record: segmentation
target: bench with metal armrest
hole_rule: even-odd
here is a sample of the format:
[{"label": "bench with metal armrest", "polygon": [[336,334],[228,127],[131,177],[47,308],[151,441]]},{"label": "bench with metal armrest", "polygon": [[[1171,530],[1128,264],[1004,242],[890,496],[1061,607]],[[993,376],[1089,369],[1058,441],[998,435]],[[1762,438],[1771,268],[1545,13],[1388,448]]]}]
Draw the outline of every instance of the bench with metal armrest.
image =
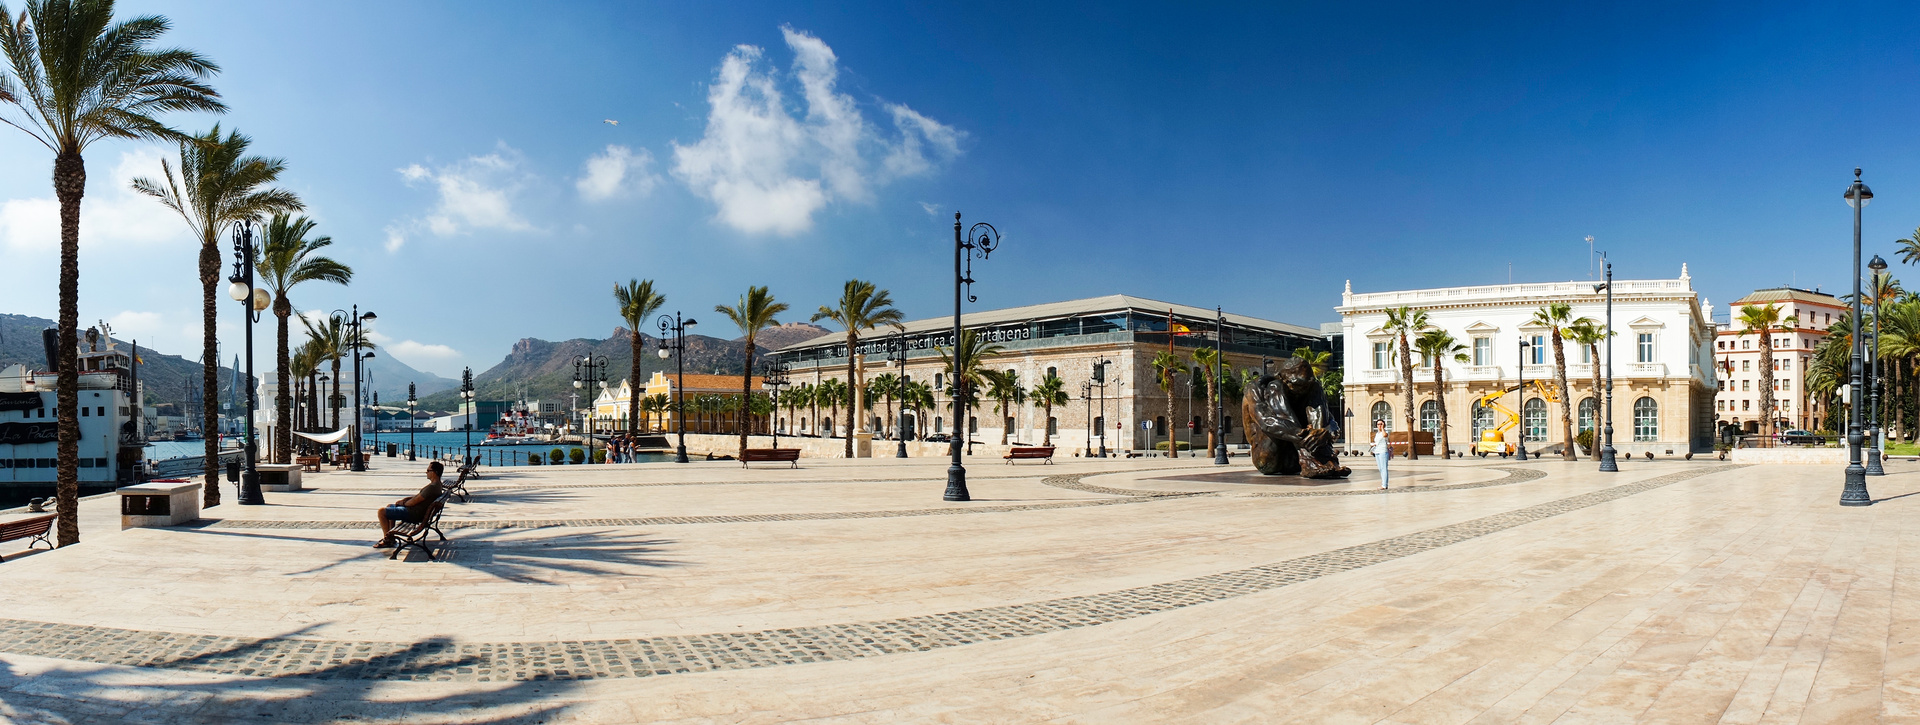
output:
[{"label": "bench with metal armrest", "polygon": [[[30,550],[36,543],[46,544],[50,550],[56,547],[48,539],[57,514],[46,514],[41,516],[0,523],[0,542],[22,539],[32,539],[28,545]],[[0,561],[4,561],[4,557],[0,557]]]},{"label": "bench with metal armrest", "polygon": [[801,453],[800,449],[788,449],[773,448],[769,449],[745,449],[744,454],[741,459],[744,468],[751,462],[789,462],[792,468],[797,468],[797,461]]},{"label": "bench with metal armrest", "polygon": [[417,547],[427,554],[431,561],[436,555],[428,544],[428,533],[436,534],[443,543],[447,538],[438,526],[445,504],[452,498],[453,494],[450,489],[430,503],[420,522],[394,521],[389,533],[394,545],[390,560],[394,559],[409,546]]},{"label": "bench with metal armrest", "polygon": [[1055,448],[1051,446],[1035,446],[1033,447],[1012,447],[1004,457],[1010,466],[1014,460],[1035,459],[1042,459],[1045,464],[1050,464]]}]

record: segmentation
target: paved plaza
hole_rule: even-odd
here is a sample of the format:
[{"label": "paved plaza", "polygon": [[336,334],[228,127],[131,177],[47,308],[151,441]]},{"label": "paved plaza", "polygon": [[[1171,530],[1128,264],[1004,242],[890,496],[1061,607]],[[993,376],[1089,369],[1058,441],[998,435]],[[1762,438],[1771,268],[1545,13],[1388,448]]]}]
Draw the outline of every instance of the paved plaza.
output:
[{"label": "paved plaza", "polygon": [[374,551],[372,511],[422,483],[421,466],[382,458],[375,472],[310,474],[305,493],[268,493],[269,507],[219,506],[188,528],[120,530],[113,496],[82,503],[83,545],[16,557],[19,541],[0,549],[0,719],[24,722],[901,722],[1855,722],[1920,720],[1920,607],[1901,591],[1920,584],[1920,565],[1902,554],[1920,533],[1920,463],[1896,462],[1873,483],[1877,506],[1838,508],[1839,472],[1811,466],[1738,466],[1716,461],[1633,461],[1604,476],[1589,461],[1399,460],[1394,489],[1381,491],[1366,465],[1348,482],[1319,485],[1186,459],[1066,460],[1048,466],[971,462],[972,503],[943,503],[944,460],[805,461],[800,470],[715,463],[496,469],[472,485],[474,501],[450,505],[443,560]]}]

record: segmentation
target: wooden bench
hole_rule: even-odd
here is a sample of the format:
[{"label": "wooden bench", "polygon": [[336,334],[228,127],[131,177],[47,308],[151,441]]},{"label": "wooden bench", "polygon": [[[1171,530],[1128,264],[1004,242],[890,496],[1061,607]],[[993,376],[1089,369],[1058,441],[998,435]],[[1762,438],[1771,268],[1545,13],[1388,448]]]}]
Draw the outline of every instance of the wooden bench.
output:
[{"label": "wooden bench", "polygon": [[309,472],[319,472],[322,464],[322,459],[318,456],[297,456],[294,460],[296,464],[302,466],[303,470]]},{"label": "wooden bench", "polygon": [[744,454],[741,459],[744,468],[752,462],[789,462],[791,468],[797,468],[797,461],[801,453],[800,449],[789,448],[785,449],[774,448],[770,449],[745,449]]},{"label": "wooden bench", "polygon": [[[29,549],[37,542],[46,544],[50,550],[55,548],[48,538],[57,514],[44,515],[0,524],[0,542],[30,538]],[[4,557],[0,557],[0,561],[4,561]]]},{"label": "wooden bench", "polygon": [[466,481],[470,478],[478,478],[477,465],[470,463],[460,467],[455,481],[446,485],[444,489],[447,497],[458,496],[464,502],[470,502],[470,494],[465,485]]},{"label": "wooden bench", "polygon": [[1052,458],[1055,448],[1050,446],[1042,447],[1012,447],[1004,457],[1010,466],[1014,460],[1031,459],[1042,459],[1045,464],[1052,464]]},{"label": "wooden bench", "polygon": [[439,521],[445,505],[453,495],[452,491],[447,491],[430,503],[425,515],[420,522],[394,521],[390,532],[394,545],[390,560],[396,559],[408,546],[417,547],[427,554],[431,561],[436,555],[428,544],[428,533],[436,534],[443,543],[447,538],[439,528]]}]

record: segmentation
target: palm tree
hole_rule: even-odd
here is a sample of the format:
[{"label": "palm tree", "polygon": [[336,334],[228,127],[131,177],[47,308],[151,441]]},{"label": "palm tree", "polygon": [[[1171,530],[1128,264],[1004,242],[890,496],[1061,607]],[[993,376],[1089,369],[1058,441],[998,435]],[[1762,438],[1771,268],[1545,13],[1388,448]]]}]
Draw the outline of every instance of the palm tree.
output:
[{"label": "palm tree", "polygon": [[1577,457],[1572,418],[1572,407],[1574,402],[1567,379],[1567,368],[1564,350],[1564,330],[1577,322],[1593,322],[1587,318],[1574,318],[1570,303],[1550,303],[1536,310],[1531,319],[1531,324],[1547,327],[1550,331],[1552,348],[1554,353],[1556,382],[1559,391],[1564,440],[1562,454],[1563,460],[1574,461]]},{"label": "palm tree", "polygon": [[1916,228],[1913,233],[1906,238],[1895,240],[1899,245],[1898,253],[1903,263],[1908,264],[1920,264],[1920,228]]},{"label": "palm tree", "polygon": [[[1586,348],[1591,362],[1592,388],[1595,404],[1596,432],[1606,424],[1598,421],[1603,414],[1602,408],[1601,358],[1598,346],[1612,335],[1602,324],[1587,318],[1582,318],[1566,328],[1566,338],[1576,344]],[[1598,459],[1598,445],[1590,447],[1589,456]]]},{"label": "palm tree", "polygon": [[1775,330],[1783,328],[1790,329],[1798,324],[1797,318],[1793,316],[1782,317],[1780,305],[1747,305],[1742,307],[1734,321],[1739,325],[1744,334],[1750,333],[1759,335],[1760,363],[1760,396],[1759,414],[1764,422],[1763,433],[1774,434],[1777,416],[1774,415],[1772,334]]},{"label": "palm tree", "polygon": [[364,351],[375,349],[375,345],[362,336],[357,341],[348,323],[337,317],[329,316],[317,323],[306,317],[301,318],[310,336],[310,341],[315,347],[316,361],[330,362],[332,384],[326,407],[332,411],[330,427],[335,430],[340,430],[339,414],[344,401],[340,393],[341,369],[344,357]]},{"label": "palm tree", "polygon": [[911,381],[903,385],[902,400],[903,407],[914,411],[916,418],[915,438],[918,439],[923,428],[924,416],[926,410],[934,405],[933,391],[931,385],[923,381]]},{"label": "palm tree", "polygon": [[1176,382],[1176,375],[1185,366],[1169,349],[1158,352],[1151,362],[1156,374],[1156,383],[1166,396],[1166,413],[1168,445],[1167,457],[1177,457],[1176,446],[1173,435],[1175,401],[1172,391]]},{"label": "palm tree", "polygon": [[1397,337],[1401,363],[1403,402],[1408,434],[1407,458],[1417,460],[1417,451],[1412,444],[1412,434],[1416,430],[1412,376],[1413,364],[1409,339],[1428,326],[1428,312],[1423,309],[1411,309],[1405,305],[1387,310],[1387,320],[1382,329]]},{"label": "palm tree", "polygon": [[847,398],[847,384],[837,379],[830,378],[820,382],[816,387],[815,394],[817,404],[825,404],[830,410],[826,425],[827,438],[835,437],[836,433],[834,421],[839,417],[837,412],[842,401]]},{"label": "palm tree", "polygon": [[744,336],[745,364],[743,368],[742,394],[739,400],[739,455],[744,458],[748,443],[748,430],[747,419],[750,413],[751,381],[758,332],[768,327],[780,325],[775,316],[790,309],[788,305],[776,301],[765,286],[750,286],[748,291],[740,298],[735,306],[716,305],[715,310],[728,318],[740,329]]},{"label": "palm tree", "polygon": [[[791,409],[811,409],[815,404],[815,387],[810,383],[800,383],[787,393],[785,398],[791,402]],[[817,417],[817,410],[810,414]],[[797,427],[794,435],[799,435]],[[795,415],[790,409],[790,416]]]},{"label": "palm tree", "polygon": [[1466,347],[1445,330],[1436,327],[1423,332],[1415,342],[1417,348],[1423,359],[1432,363],[1434,369],[1435,401],[1437,405],[1439,430],[1436,441],[1443,459],[1450,459],[1451,452],[1448,446],[1449,420],[1445,399],[1444,361],[1449,361],[1464,364],[1471,360],[1465,352]]},{"label": "palm tree", "polygon": [[[855,381],[855,364],[857,344],[862,330],[875,329],[883,325],[904,331],[902,313],[894,307],[888,291],[876,288],[873,283],[853,278],[844,283],[842,296],[835,307],[822,306],[811,316],[811,321],[829,320],[844,326],[846,333],[847,379],[850,383]],[[845,445],[845,457],[853,458],[852,432],[855,428],[853,423],[856,412],[849,405],[848,436]]]},{"label": "palm tree", "polygon": [[[978,392],[983,385],[984,361],[1002,353],[1004,349],[1002,345],[986,343],[972,330],[963,330],[959,343],[957,353],[960,363],[957,373],[952,354],[944,347],[935,348],[945,366],[945,371],[950,381],[947,392],[950,397],[961,401],[962,405],[969,413],[979,405]],[[955,432],[950,447],[958,447],[964,437],[969,436],[965,420],[955,420]]]},{"label": "palm tree", "polygon": [[1219,407],[1221,396],[1225,391],[1221,390],[1216,377],[1216,365],[1219,361],[1219,351],[1214,348],[1196,348],[1192,353],[1192,360],[1196,367],[1201,368],[1206,387],[1204,391],[1208,403],[1206,426],[1208,433],[1208,451],[1214,451],[1216,445],[1224,445],[1224,435],[1220,435],[1217,430],[1220,413]]},{"label": "palm tree", "polygon": [[353,274],[350,268],[330,258],[313,255],[333,242],[329,236],[306,239],[316,223],[304,216],[294,218],[284,213],[275,215],[266,228],[265,243],[260,249],[256,266],[261,284],[273,297],[272,310],[277,319],[277,392],[275,400],[276,424],[273,446],[273,461],[280,463],[288,463],[292,443],[290,386],[291,382],[289,336],[289,318],[295,313],[288,294],[294,286],[303,282],[328,282],[344,285],[349,283]]},{"label": "palm tree", "polygon": [[[199,269],[202,292],[203,353],[210,359],[217,358],[217,308],[221,275],[221,239],[232,225],[276,214],[301,210],[304,205],[290,192],[269,187],[285,169],[284,160],[246,155],[252,139],[232,130],[223,138],[217,123],[206,135],[179,140],[178,176],[172,163],[162,160],[164,185],[147,178],[135,178],[131,185],[136,191],[153,197],[180,215],[200,244]],[[206,466],[205,506],[219,505],[218,472],[218,435],[208,435],[205,446]],[[206,405],[203,423],[208,431],[217,430],[217,412],[212,404],[217,398],[218,370],[210,367],[203,372]]]},{"label": "palm tree", "polygon": [[996,411],[1002,418],[1002,436],[1001,445],[1007,445],[1010,431],[1013,426],[1006,423],[1005,419],[1013,417],[1013,405],[1025,403],[1026,391],[1020,382],[1017,372],[1013,370],[996,371],[988,370],[984,372],[989,388],[987,397],[996,400]]},{"label": "palm tree", "polygon": [[614,285],[614,295],[619,313],[629,331],[631,354],[630,377],[629,430],[639,431],[639,406],[643,384],[640,376],[645,339],[640,332],[641,327],[664,305],[664,296],[654,291],[652,280],[631,279],[627,286]]},{"label": "palm tree", "polygon": [[[17,108],[19,113],[0,113],[0,122],[25,132],[54,153],[53,178],[60,220],[56,381],[57,468],[56,475],[57,545],[78,544],[78,368],[79,226],[86,175],[83,153],[92,142],[103,139],[177,140],[184,137],[154,118],[154,114],[182,111],[224,112],[216,91],[202,82],[219,67],[196,53],[182,49],[155,50],[150,46],[171,27],[166,18],[148,15],[114,23],[112,0],[30,0],[17,18],[0,3],[0,50],[8,64],[0,76],[0,102]],[[208,366],[207,380],[217,380],[218,363]],[[216,435],[209,440],[209,452],[219,444]],[[217,407],[208,399],[206,409],[213,412]]]},{"label": "palm tree", "polygon": [[309,340],[289,357],[288,372],[299,383],[295,391],[301,408],[306,409],[288,418],[290,427],[306,428],[311,426],[306,416],[311,414],[313,407],[304,396],[312,391],[313,385],[312,379],[317,373],[318,360],[313,346]]},{"label": "palm tree", "polygon": [[874,396],[885,399],[887,424],[895,426],[889,438],[897,437],[898,432],[893,413],[893,405],[894,401],[901,391],[902,379],[894,373],[884,373],[873,378],[869,383],[869,388]]},{"label": "palm tree", "polygon": [[[1048,375],[1028,392],[1034,406],[1043,409],[1042,431],[1043,435],[1042,446],[1050,446],[1052,411],[1056,406],[1065,406],[1071,398],[1066,391],[1064,381],[1056,375]],[[1169,411],[1171,412],[1171,394],[1169,389]],[[1172,448],[1172,438],[1169,434],[1170,453]],[[1169,415],[1169,426],[1172,420]]]}]

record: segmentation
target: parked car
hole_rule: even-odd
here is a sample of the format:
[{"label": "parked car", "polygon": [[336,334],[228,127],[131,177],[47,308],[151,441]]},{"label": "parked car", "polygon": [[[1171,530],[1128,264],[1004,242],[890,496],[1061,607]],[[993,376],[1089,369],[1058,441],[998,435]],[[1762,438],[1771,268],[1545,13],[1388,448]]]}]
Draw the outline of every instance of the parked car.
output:
[{"label": "parked car", "polygon": [[1783,442],[1790,444],[1815,444],[1819,442],[1818,436],[1810,431],[1796,429],[1785,431],[1782,435]]},{"label": "parked car", "polygon": [[926,442],[935,443],[943,443],[950,442],[951,438],[948,434],[936,433],[928,435],[921,439]]}]

